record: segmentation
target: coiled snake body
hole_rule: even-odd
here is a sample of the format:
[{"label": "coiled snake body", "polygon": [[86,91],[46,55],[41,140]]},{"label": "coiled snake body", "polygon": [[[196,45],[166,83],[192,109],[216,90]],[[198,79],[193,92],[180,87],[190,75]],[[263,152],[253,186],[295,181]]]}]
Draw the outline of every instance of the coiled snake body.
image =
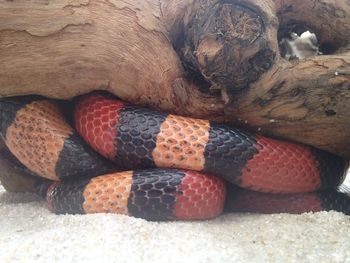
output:
[{"label": "coiled snake body", "polygon": [[[76,99],[73,122],[75,129],[71,127],[65,119],[60,108],[55,101],[33,96],[5,98],[0,101],[1,126],[0,132],[10,152],[32,173],[49,180],[38,180],[37,188],[46,195],[48,208],[55,213],[85,213],[108,212],[127,214],[151,220],[196,219],[205,219],[215,217],[223,211],[225,203],[227,211],[294,212],[328,210],[333,209],[349,213],[349,203],[347,196],[334,190],[324,190],[336,188],[343,180],[348,163],[341,158],[320,150],[310,147],[251,134],[237,129],[203,120],[189,118],[163,113],[124,103],[108,94],[100,93],[92,93]],[[231,184],[247,189],[266,193],[262,194],[233,187]],[[281,201],[282,205],[276,204],[277,199]]]}]

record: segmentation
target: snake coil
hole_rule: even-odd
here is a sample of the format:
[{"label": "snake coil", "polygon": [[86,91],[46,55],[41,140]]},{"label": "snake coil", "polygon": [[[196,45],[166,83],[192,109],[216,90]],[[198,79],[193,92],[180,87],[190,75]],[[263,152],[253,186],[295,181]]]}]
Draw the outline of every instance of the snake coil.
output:
[{"label": "snake coil", "polygon": [[[252,134],[238,129],[204,120],[184,117],[159,112],[128,104],[108,94],[102,93],[92,93],[76,99],[74,110],[74,128],[66,121],[57,102],[41,97],[34,96],[5,98],[0,100],[1,135],[10,152],[32,173],[55,182],[49,184],[45,181],[47,192],[47,203],[50,210],[57,213],[85,213],[108,212],[126,214],[151,220],[198,219],[212,218],[222,213],[226,199],[227,211],[292,212],[317,211],[333,209],[349,213],[349,202],[347,196],[334,190],[343,180],[347,166],[346,160],[326,152],[311,147]],[[241,190],[231,186],[231,184],[254,191]],[[296,205],[284,210],[286,203]],[[283,205],[277,205],[277,196]],[[268,200],[264,204],[256,200]]]}]

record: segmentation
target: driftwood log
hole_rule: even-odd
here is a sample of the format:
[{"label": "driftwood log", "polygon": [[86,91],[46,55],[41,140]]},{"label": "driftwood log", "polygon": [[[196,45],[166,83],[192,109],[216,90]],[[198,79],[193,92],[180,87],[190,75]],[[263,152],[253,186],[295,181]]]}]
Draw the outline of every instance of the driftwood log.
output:
[{"label": "driftwood log", "polygon": [[[344,0],[220,0],[26,0],[0,1],[0,96],[39,94],[55,98],[67,99],[94,90],[107,90],[127,101],[185,115],[206,118],[246,127],[261,133],[304,143],[350,158],[350,0]],[[314,32],[318,39],[322,55],[309,58],[288,60],[282,57],[279,46],[280,40],[294,32],[299,34],[307,30]]]}]

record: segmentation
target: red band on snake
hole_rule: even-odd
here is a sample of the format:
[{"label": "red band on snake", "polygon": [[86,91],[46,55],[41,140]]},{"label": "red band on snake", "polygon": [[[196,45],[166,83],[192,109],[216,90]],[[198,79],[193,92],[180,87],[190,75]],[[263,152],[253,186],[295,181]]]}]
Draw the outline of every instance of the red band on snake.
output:
[{"label": "red band on snake", "polygon": [[95,94],[82,97],[76,107],[74,116],[77,130],[82,137],[98,152],[116,163],[120,167],[126,169],[163,167],[178,168],[200,171],[218,176],[242,187],[265,192],[291,193],[308,192],[337,186],[343,177],[346,164],[344,160],[326,152],[297,144],[254,135],[234,128],[209,122],[209,121],[184,117],[161,113],[140,107],[128,105],[117,99]]},{"label": "red band on snake", "polygon": [[[74,116],[75,128],[85,141],[100,154],[114,162],[110,163],[89,148],[65,120],[59,108],[54,101],[36,97],[18,98],[20,97],[7,98],[0,100],[1,134],[8,148],[31,172],[51,180],[61,180],[49,188],[47,197],[49,209],[57,213],[84,213],[107,212],[127,214],[151,220],[202,219],[215,217],[222,212],[225,196],[225,183],[220,177],[239,186],[260,191],[278,193],[301,193],[337,187],[343,179],[348,163],[341,158],[311,147],[283,141],[275,140],[204,120],[182,117],[127,104],[109,95],[93,93],[79,98],[75,106]],[[319,200],[319,208],[329,210],[329,206]],[[346,210],[344,205],[337,210]]]}]

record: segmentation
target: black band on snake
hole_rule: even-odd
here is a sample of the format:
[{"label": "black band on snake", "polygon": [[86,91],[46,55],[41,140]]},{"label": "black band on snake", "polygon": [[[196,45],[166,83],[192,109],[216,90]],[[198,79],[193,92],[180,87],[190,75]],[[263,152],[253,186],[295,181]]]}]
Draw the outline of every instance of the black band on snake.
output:
[{"label": "black band on snake", "polygon": [[[347,161],[334,155],[311,147],[252,134],[235,128],[202,120],[178,116],[131,105],[103,93],[92,93],[76,99],[74,107],[74,128],[66,121],[61,109],[55,101],[35,96],[5,98],[0,100],[1,135],[8,149],[31,173],[37,176],[35,180],[42,180],[45,187],[39,187],[37,182],[35,189],[47,189],[48,208],[55,213],[90,213],[103,212],[122,213],[151,220],[198,219],[212,218],[222,213],[226,199],[226,207],[228,211],[297,212],[328,210],[332,209],[349,213],[348,197],[334,190],[343,180],[347,167]],[[243,188],[266,193],[262,194],[228,187],[229,198],[226,198],[226,185],[231,183]],[[295,204],[300,208],[292,208],[288,211],[282,209],[285,205],[277,205],[277,198],[283,203]],[[264,205],[255,200],[268,200],[270,195],[271,202],[266,201]],[[43,179],[37,178],[45,178],[54,182],[49,184]]]}]

